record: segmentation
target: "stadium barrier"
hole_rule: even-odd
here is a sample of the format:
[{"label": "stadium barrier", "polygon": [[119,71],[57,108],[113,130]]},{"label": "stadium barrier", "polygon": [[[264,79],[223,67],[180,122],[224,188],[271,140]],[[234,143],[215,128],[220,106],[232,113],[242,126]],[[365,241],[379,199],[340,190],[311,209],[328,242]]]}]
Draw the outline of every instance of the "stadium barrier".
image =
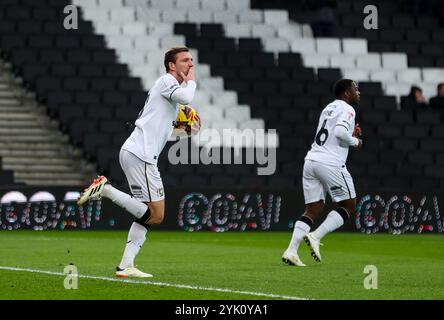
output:
[{"label": "stadium barrier", "polygon": [[[292,231],[294,221],[303,213],[304,205],[302,190],[285,188],[241,189],[233,187],[232,189],[219,189],[213,188],[199,189],[174,188],[166,189],[166,212],[164,222],[155,229],[162,230],[207,231],[219,232],[236,231]],[[77,206],[76,201],[80,191],[80,187],[66,188],[68,187],[28,188],[24,187],[15,190],[0,189],[0,231],[5,230],[113,230],[128,229],[133,220],[132,216],[106,199],[92,201],[82,206]],[[393,193],[385,191],[380,193],[362,192],[357,199],[357,213],[339,230],[351,232],[400,234],[405,233],[443,233],[444,218],[441,214],[439,204],[444,203],[444,194],[426,194],[415,192],[401,192]],[[333,206],[328,200],[322,218]]]}]

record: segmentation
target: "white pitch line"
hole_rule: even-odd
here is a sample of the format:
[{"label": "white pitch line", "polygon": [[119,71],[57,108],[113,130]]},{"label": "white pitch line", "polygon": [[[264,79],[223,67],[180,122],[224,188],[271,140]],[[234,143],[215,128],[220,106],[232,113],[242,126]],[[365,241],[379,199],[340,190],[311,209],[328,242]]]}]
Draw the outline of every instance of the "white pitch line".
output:
[{"label": "white pitch line", "polygon": [[[162,282],[144,281],[125,279],[105,277],[100,276],[84,275],[78,274],[78,278],[116,282],[148,285],[170,287],[185,289],[219,292],[247,295],[258,296],[272,298],[278,298],[290,300],[310,300],[307,298],[275,294],[256,292],[245,291],[241,291],[223,288],[219,288],[205,287],[182,284],[166,283]],[[0,266],[0,270],[16,271],[23,272],[37,273],[56,276],[68,276],[64,273],[41,270],[24,268],[20,268],[4,266]]]}]

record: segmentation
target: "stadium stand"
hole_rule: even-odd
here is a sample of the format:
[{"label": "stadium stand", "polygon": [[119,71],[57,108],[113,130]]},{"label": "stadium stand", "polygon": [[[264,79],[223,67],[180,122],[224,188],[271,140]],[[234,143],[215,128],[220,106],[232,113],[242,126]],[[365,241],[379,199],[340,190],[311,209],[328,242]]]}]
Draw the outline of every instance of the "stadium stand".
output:
[{"label": "stadium stand", "polygon": [[[444,80],[442,51],[443,31],[436,18],[409,15],[407,5],[403,14],[394,16],[396,1],[375,1],[379,9],[381,30],[364,30],[362,26],[364,2],[340,1],[335,9],[337,22],[328,38],[315,38],[310,25],[310,13],[303,1],[283,1],[274,2],[255,0],[76,0],[72,3],[80,6],[82,19],[78,30],[65,30],[62,26],[62,7],[70,2],[45,0],[33,1],[20,0],[20,6],[13,0],[2,11],[0,47],[30,88],[36,92],[39,101],[47,105],[49,114],[60,121],[62,131],[68,133],[73,144],[82,148],[86,158],[97,163],[98,171],[106,174],[119,183],[124,181],[117,161],[118,149],[128,134],[123,124],[135,119],[146,97],[146,91],[163,71],[163,50],[173,45],[187,45],[193,49],[199,83],[198,93],[193,103],[208,128],[255,128],[278,129],[278,165],[276,173],[269,177],[251,175],[255,169],[250,165],[170,165],[166,159],[166,151],[162,154],[159,165],[166,186],[187,184],[222,186],[255,186],[268,185],[285,187],[299,185],[304,155],[312,142],[320,110],[332,99],[331,86],[339,77],[348,77],[359,81],[362,100],[358,109],[358,119],[364,131],[365,149],[361,153],[350,152],[349,167],[358,188],[424,188],[432,190],[444,187],[442,142],[442,112],[427,110],[400,110],[399,102],[413,84],[421,86],[427,99],[436,93],[436,85]],[[230,147],[223,143],[220,147]]]}]

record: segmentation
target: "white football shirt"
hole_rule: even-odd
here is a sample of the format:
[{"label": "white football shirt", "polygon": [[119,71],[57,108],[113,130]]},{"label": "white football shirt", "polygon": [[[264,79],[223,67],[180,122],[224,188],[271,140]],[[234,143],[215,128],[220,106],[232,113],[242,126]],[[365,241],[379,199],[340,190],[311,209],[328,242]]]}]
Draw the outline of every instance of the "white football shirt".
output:
[{"label": "white football shirt", "polygon": [[[345,127],[351,136],[354,130],[355,124],[355,112],[354,108],[342,100],[337,99],[326,106],[321,113],[316,133],[315,139],[305,158],[306,159],[323,163],[329,165],[340,166],[345,165],[349,150],[350,144],[346,144],[336,137],[335,132],[336,127],[339,126]],[[353,138],[353,142],[358,139]]]},{"label": "white football shirt", "polygon": [[196,82],[191,80],[186,83],[184,81],[184,86],[180,86],[177,80],[170,74],[168,73],[157,79],[154,85],[149,91],[144,107],[135,123],[135,129],[122,146],[122,149],[129,151],[145,162],[152,164],[157,164],[158,158],[161,152],[172,133],[179,109],[179,104],[189,104],[193,99],[196,87]]}]

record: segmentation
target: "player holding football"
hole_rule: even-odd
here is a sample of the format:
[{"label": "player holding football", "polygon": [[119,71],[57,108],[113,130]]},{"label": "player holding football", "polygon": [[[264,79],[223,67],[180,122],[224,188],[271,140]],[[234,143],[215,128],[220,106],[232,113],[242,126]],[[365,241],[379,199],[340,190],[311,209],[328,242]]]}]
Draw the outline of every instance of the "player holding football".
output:
[{"label": "player holding football", "polygon": [[[346,161],[350,147],[362,149],[361,131],[359,124],[355,124],[355,109],[351,106],[356,106],[360,100],[360,95],[358,87],[354,81],[349,79],[341,79],[336,82],[334,89],[336,99],[325,107],[321,113],[314,142],[306,156],[303,171],[303,188],[306,207],[303,215],[296,221],[291,241],[288,248],[282,256],[282,260],[290,265],[305,266],[298,256],[298,249],[302,239],[310,246],[311,254],[316,261],[322,261],[319,248],[321,239],[327,234],[339,228],[355,212],[356,202],[356,194],[352,178],[346,167]],[[322,211],[327,191],[337,207],[329,213],[324,221],[317,229],[310,233],[309,232],[314,222]]]},{"label": "player holding football", "polygon": [[[187,47],[175,47],[165,53],[164,63],[166,70],[166,74],[160,77],[149,91],[144,107],[135,123],[135,128],[121,148],[119,156],[119,161],[129,184],[132,196],[118,190],[111,185],[104,176],[98,177],[81,195],[78,201],[79,206],[92,198],[106,197],[133,215],[136,219],[131,226],[122,259],[116,271],[116,277],[135,277],[144,278],[153,276],[137,269],[134,264],[134,260],[146,239],[146,234],[151,226],[160,224],[164,218],[165,198],[162,180],[157,167],[158,158],[173,130],[175,121],[181,104],[189,104],[193,99],[196,88],[192,55]],[[200,129],[199,120],[192,129],[196,131]]]}]

